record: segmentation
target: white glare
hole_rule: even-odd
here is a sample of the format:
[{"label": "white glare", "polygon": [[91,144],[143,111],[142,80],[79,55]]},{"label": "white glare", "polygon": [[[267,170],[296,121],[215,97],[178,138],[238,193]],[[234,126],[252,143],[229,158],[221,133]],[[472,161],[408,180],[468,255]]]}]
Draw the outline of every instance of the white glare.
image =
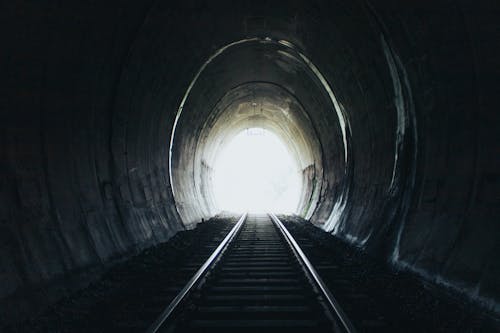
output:
[{"label": "white glare", "polygon": [[297,167],[284,144],[272,133],[261,128],[252,128],[239,133],[220,153],[214,165],[214,176],[213,181],[215,199],[220,209],[235,212],[262,212],[269,211],[277,213],[295,212],[300,199],[301,181]]}]

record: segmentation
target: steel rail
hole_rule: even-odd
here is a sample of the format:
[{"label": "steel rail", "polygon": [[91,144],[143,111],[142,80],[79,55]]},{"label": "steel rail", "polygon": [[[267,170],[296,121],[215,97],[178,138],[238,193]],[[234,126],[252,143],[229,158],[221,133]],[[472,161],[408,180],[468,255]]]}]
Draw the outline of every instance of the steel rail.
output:
[{"label": "steel rail", "polygon": [[345,331],[349,333],[354,333],[356,331],[353,325],[334,297],[309,260],[293,237],[279,219],[272,213],[268,213],[272,220],[287,240],[303,265],[322,293],[328,304],[335,313],[342,325]]},{"label": "steel rail", "polygon": [[227,246],[241,228],[247,216],[245,212],[212,254],[198,270],[166,308],[155,321],[147,330],[148,333],[153,333],[157,332],[178,306],[197,283],[206,273],[211,266],[227,247]]}]

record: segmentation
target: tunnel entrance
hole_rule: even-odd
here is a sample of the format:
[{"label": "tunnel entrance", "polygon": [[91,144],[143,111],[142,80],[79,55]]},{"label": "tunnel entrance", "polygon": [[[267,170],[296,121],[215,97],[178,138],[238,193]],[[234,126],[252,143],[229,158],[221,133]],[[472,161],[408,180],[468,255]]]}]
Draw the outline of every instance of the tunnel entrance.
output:
[{"label": "tunnel entrance", "polygon": [[216,205],[221,210],[236,212],[264,212],[269,211],[283,213],[291,213],[296,212],[300,198],[302,183],[297,163],[293,158],[284,143],[272,132],[262,128],[247,128],[238,134],[223,148],[215,159],[213,188]]},{"label": "tunnel entrance", "polygon": [[[337,199],[347,200],[347,187],[343,183],[346,179],[348,152],[347,146],[348,130],[341,105],[337,102],[330,87],[319,70],[296,46],[287,41],[268,38],[250,38],[226,44],[205,61],[189,85],[178,109],[170,139],[169,164],[171,187],[176,209],[185,226],[191,229],[201,218],[208,218],[220,212],[221,208],[235,210],[268,210],[293,212],[307,219],[317,214],[319,224],[330,227],[339,222],[337,218],[340,205],[336,204]],[[271,133],[282,142],[296,166],[296,180],[288,180],[290,188],[298,188],[293,195],[283,192],[279,201],[274,190],[267,189],[268,195],[275,195],[273,199],[260,195],[256,200],[261,202],[246,203],[246,209],[237,204],[224,201],[220,185],[214,185],[216,161],[229,142],[244,130],[258,128]],[[251,183],[265,189],[266,175]],[[240,188],[240,195],[253,195],[254,190]],[[231,183],[236,184],[242,180],[250,180],[248,174]],[[231,202],[239,197],[228,193]],[[330,191],[335,195],[324,201]]]}]

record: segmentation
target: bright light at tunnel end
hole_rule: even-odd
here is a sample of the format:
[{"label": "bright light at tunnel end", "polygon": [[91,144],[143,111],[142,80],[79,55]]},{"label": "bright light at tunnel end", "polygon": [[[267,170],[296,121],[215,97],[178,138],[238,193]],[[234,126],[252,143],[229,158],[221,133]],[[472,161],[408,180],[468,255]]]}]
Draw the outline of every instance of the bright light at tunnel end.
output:
[{"label": "bright light at tunnel end", "polygon": [[295,163],[283,142],[270,131],[260,128],[251,128],[245,130],[237,135],[221,150],[214,164],[214,176],[213,181],[214,195],[218,208],[223,211],[238,212],[258,212],[291,213],[296,212],[300,199],[302,183],[297,163]]}]

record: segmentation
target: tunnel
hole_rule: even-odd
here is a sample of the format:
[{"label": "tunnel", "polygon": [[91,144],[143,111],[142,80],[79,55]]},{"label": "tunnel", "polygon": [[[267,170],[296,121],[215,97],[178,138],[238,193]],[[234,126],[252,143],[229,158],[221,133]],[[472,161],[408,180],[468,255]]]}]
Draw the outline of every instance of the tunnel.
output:
[{"label": "tunnel", "polygon": [[273,133],[287,147],[301,182],[300,199],[293,213],[336,238],[364,252],[497,316],[500,312],[500,231],[500,175],[498,91],[499,58],[498,27],[500,8],[494,1],[305,1],[146,1],[88,2],[18,1],[2,4],[2,110],[0,248],[0,300],[3,322],[18,321],[92,282],[109,267],[152,246],[168,241],[180,231],[193,229],[221,211],[214,198],[213,183],[215,163],[222,150],[242,131],[256,127]]}]

